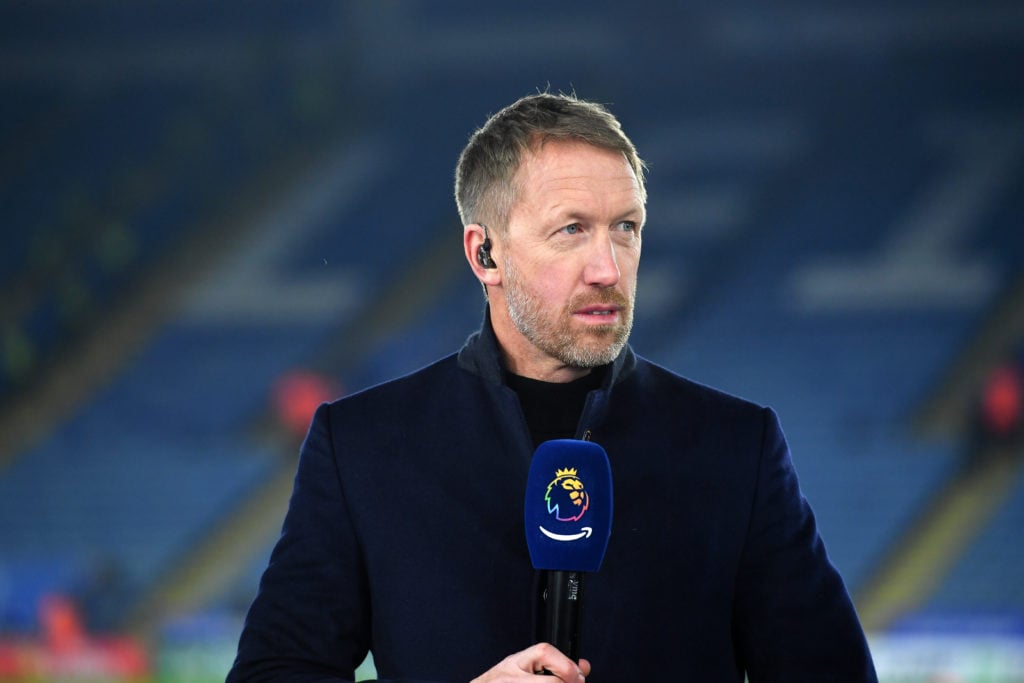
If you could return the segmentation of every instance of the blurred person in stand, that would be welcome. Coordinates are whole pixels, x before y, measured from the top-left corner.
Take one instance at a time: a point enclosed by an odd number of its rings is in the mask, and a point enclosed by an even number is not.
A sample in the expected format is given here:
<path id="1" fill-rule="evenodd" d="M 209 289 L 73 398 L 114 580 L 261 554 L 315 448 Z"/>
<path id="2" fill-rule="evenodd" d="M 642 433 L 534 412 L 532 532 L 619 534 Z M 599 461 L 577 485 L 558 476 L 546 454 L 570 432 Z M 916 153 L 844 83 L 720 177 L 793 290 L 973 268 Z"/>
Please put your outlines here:
<path id="1" fill-rule="evenodd" d="M 969 467 L 975 467 L 990 461 L 994 458 L 1015 457 L 1024 449 L 1024 353 L 1018 350 L 1005 356 L 1002 360 L 987 371 L 983 377 L 972 407 L 969 428 L 967 462 Z"/>

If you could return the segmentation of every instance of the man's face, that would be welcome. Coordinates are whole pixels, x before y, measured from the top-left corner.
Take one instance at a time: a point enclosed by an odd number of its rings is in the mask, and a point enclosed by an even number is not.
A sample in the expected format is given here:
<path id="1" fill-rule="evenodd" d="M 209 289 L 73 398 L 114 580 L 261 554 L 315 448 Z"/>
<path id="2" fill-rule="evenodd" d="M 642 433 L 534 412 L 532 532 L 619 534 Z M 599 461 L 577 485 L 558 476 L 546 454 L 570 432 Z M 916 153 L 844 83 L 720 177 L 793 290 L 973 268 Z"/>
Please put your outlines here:
<path id="1" fill-rule="evenodd" d="M 632 325 L 637 271 L 641 249 L 641 228 L 646 217 L 638 182 L 624 156 L 579 142 L 551 141 L 531 153 L 526 153 L 516 178 L 519 190 L 500 255 L 503 267 L 502 288 L 514 339 L 504 341 L 512 372 L 544 379 L 554 379 L 563 368 L 593 368 L 611 362 L 626 344 Z"/>

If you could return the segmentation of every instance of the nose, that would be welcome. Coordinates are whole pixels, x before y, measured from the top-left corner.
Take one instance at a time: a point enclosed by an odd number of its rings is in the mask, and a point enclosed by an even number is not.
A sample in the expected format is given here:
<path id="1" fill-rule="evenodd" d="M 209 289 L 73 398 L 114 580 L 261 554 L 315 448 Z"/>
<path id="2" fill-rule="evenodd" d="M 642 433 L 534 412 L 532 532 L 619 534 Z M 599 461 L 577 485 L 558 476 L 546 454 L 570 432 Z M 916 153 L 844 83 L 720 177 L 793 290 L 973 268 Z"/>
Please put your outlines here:
<path id="1" fill-rule="evenodd" d="M 608 287 L 616 285 L 620 278 L 620 271 L 617 263 L 616 252 L 616 247 L 610 235 L 595 238 L 587 255 L 588 260 L 584 272 L 585 284 L 602 287 Z"/>

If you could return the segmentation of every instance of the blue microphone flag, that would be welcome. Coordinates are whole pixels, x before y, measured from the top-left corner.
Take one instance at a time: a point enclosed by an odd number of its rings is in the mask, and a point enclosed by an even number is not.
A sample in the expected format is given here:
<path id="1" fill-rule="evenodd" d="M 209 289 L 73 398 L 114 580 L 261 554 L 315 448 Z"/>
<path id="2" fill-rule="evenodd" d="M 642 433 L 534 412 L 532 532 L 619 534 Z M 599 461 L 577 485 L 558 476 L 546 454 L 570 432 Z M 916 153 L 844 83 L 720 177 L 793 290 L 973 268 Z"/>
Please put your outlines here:
<path id="1" fill-rule="evenodd" d="M 563 439 L 544 442 L 536 449 L 531 464 L 526 491 L 524 510 L 526 537 L 534 569 L 594 572 L 600 568 L 610 538 L 613 506 L 613 495 L 610 463 L 605 450 L 594 442 Z"/>

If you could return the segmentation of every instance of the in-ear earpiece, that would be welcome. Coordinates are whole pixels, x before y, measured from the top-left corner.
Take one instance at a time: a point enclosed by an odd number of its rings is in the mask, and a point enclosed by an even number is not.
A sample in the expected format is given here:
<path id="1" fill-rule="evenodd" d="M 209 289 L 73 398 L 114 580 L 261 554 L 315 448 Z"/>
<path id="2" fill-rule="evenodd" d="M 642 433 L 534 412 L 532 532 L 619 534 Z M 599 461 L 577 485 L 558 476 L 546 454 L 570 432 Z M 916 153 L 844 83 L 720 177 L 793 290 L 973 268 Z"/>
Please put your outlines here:
<path id="1" fill-rule="evenodd" d="M 480 224 L 484 229 L 485 239 L 483 243 L 479 246 L 477 254 L 477 259 L 480 266 L 486 269 L 493 269 L 497 267 L 490 253 L 492 245 L 488 235 L 486 225 Z"/>
<path id="2" fill-rule="evenodd" d="M 489 239 L 485 239 L 484 243 L 479 246 L 477 255 L 477 259 L 481 267 L 488 269 L 496 268 L 496 265 L 490 253 L 491 244 Z"/>

